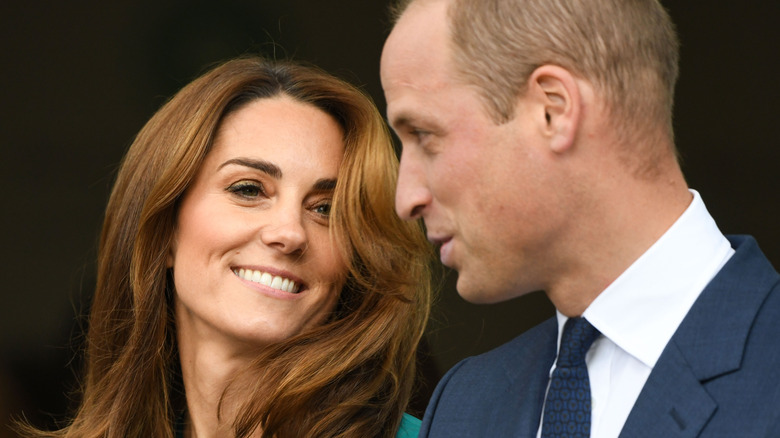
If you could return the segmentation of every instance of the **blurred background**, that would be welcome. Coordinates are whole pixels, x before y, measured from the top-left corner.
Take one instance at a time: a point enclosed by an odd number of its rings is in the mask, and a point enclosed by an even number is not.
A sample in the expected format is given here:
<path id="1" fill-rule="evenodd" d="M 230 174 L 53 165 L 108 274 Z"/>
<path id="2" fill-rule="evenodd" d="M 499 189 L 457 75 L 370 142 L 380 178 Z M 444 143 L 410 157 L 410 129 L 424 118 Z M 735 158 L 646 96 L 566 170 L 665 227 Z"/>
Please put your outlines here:
<path id="1" fill-rule="evenodd" d="M 83 331 L 95 274 L 95 250 L 104 207 L 119 161 L 135 134 L 168 97 L 215 62 L 248 53 L 310 61 L 364 88 L 385 111 L 378 70 L 382 44 L 390 28 L 386 0 L 189 1 L 143 0 L 40 2 L 10 0 L 0 3 L 0 210 L 0 438 L 13 436 L 5 427 L 9 418 L 23 415 L 41 427 L 64 417 L 74 405 Z M 675 125 L 685 171 L 691 186 L 699 190 L 724 233 L 752 233 L 775 266 L 780 266 L 780 187 L 777 169 L 780 164 L 780 67 L 778 63 L 780 3 L 767 1 L 677 2 L 664 1 L 677 25 L 682 44 L 681 76 L 677 91 Z M 552 307 L 541 292 L 499 305 L 477 306 L 463 302 L 453 288 L 455 276 L 445 271 L 431 326 L 420 353 L 424 377 L 410 411 L 421 416 L 433 385 L 455 361 L 499 345 L 554 314 Z"/>

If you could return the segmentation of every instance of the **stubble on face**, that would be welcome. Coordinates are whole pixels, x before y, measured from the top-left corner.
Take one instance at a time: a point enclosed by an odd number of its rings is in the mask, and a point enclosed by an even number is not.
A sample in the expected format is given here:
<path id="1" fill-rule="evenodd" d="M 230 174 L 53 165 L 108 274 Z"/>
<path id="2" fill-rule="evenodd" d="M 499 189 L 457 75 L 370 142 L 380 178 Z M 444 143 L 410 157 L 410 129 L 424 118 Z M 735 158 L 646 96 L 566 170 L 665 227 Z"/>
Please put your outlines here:
<path id="1" fill-rule="evenodd" d="M 551 153 L 538 133 L 539 123 L 544 123 L 544 111 L 519 97 L 514 119 L 502 124 L 495 124 L 476 88 L 462 82 L 453 63 L 447 21 L 447 0 L 414 2 L 399 21 L 387 41 L 382 56 L 381 76 L 388 104 L 388 119 L 401 140 L 403 148 L 396 206 L 402 218 L 410 219 L 415 194 L 426 193 L 416 210 L 425 222 L 431 238 L 442 244 L 442 261 L 459 272 L 457 291 L 468 301 L 486 303 L 503 301 L 545 287 L 555 256 L 550 253 L 550 244 L 565 219 L 556 191 L 560 184 L 551 165 Z M 422 138 L 415 133 L 426 132 Z"/>

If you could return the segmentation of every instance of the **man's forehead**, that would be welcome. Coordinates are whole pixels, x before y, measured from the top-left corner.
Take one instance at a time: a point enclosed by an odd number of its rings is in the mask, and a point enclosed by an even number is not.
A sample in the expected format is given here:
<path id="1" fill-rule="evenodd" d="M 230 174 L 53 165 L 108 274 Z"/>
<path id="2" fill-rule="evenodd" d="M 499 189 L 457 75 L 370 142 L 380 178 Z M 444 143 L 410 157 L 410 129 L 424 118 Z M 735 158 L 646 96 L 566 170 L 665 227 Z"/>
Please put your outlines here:
<path id="1" fill-rule="evenodd" d="M 449 35 L 447 23 L 436 19 L 437 13 L 443 13 L 440 1 L 434 1 L 421 6 L 413 5 L 401 18 L 386 41 L 381 58 L 380 74 L 386 93 L 390 87 L 403 87 L 420 88 L 435 87 L 437 83 L 445 81 L 450 53 L 448 45 Z"/>
<path id="2" fill-rule="evenodd" d="M 441 102 L 446 99 L 449 90 L 453 90 L 454 84 L 442 75 L 432 74 L 394 80 L 384 83 L 387 106 L 387 113 L 388 121 L 394 129 L 407 125 L 418 125 L 432 122 L 435 118 L 431 112 L 435 108 L 441 106 Z"/>
<path id="3" fill-rule="evenodd" d="M 434 57 L 439 54 L 430 50 L 446 48 L 449 35 L 448 26 L 446 18 L 446 2 L 441 0 L 420 3 L 416 2 L 410 6 L 397 22 L 390 34 L 383 49 L 382 62 L 402 60 L 412 58 L 429 58 Z"/>
<path id="4" fill-rule="evenodd" d="M 437 96 L 453 87 L 453 70 L 450 64 L 449 33 L 446 17 L 446 0 L 415 1 L 403 14 L 388 38 L 382 54 L 380 75 L 387 103 L 387 111 L 388 121 L 395 130 L 405 125 L 418 125 L 431 116 L 425 111 L 436 105 Z"/>

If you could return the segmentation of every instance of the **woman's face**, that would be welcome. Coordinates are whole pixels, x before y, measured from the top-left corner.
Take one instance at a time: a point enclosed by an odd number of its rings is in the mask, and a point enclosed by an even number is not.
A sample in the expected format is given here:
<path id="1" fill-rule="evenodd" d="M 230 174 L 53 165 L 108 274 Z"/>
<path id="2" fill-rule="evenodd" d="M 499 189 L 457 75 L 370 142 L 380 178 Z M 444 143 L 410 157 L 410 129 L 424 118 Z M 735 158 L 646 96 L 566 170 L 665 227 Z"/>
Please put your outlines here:
<path id="1" fill-rule="evenodd" d="M 306 328 L 322 323 L 333 309 L 344 281 L 346 265 L 329 238 L 329 211 L 339 167 L 344 151 L 341 129 L 332 117 L 313 106 L 295 101 L 288 97 L 258 99 L 227 116 L 217 134 L 213 147 L 181 202 L 177 220 L 174 244 L 168 262 L 173 269 L 176 297 L 176 320 L 179 336 L 260 346 L 294 336 Z"/>

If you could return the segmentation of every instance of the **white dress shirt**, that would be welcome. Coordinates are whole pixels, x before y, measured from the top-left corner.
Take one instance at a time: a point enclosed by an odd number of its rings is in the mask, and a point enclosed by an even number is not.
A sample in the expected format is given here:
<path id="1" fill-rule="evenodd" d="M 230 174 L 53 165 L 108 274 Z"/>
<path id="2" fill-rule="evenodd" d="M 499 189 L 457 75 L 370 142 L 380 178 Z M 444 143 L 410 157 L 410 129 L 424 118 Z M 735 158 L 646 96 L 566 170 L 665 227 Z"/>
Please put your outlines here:
<path id="1" fill-rule="evenodd" d="M 665 347 L 701 292 L 734 253 L 728 241 L 719 230 L 696 190 L 691 190 L 694 199 L 678 220 L 638 259 L 598 296 L 583 313 L 584 317 L 602 333 L 587 353 L 586 360 L 590 381 L 592 402 L 591 438 L 617 438 L 648 377 Z M 558 346 L 567 317 L 558 312 Z M 537 436 L 541 436 L 541 423 Z"/>

